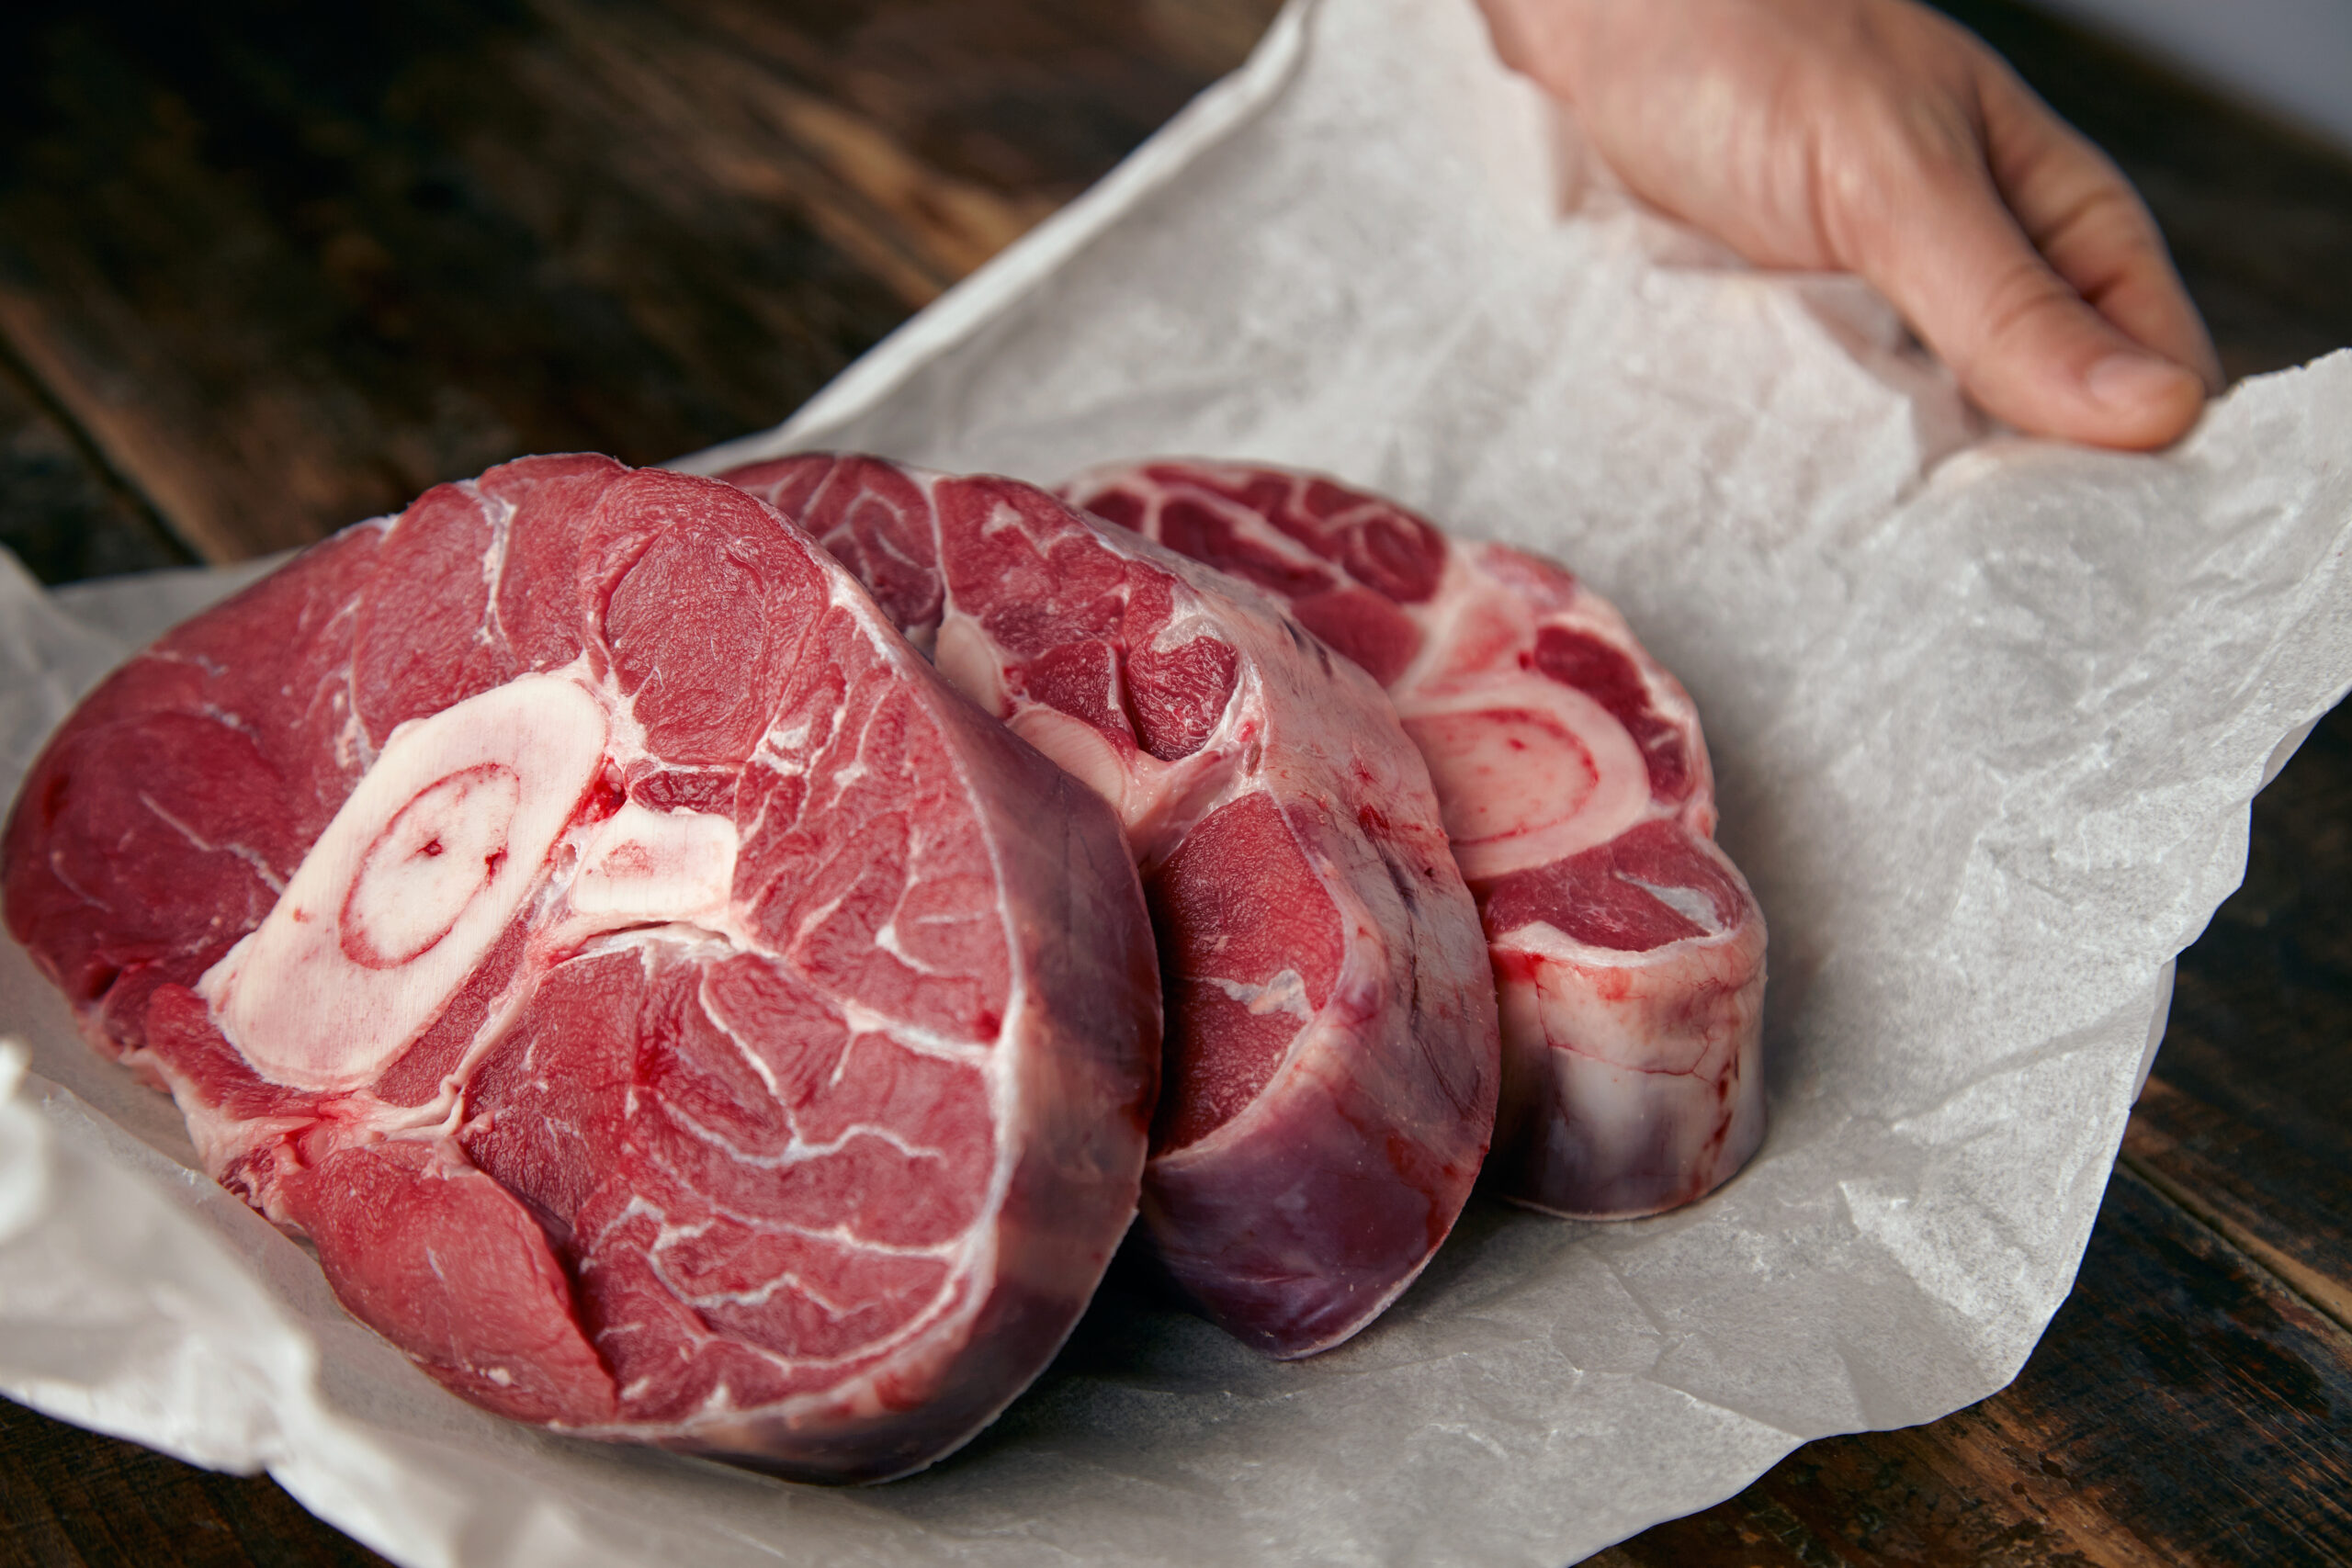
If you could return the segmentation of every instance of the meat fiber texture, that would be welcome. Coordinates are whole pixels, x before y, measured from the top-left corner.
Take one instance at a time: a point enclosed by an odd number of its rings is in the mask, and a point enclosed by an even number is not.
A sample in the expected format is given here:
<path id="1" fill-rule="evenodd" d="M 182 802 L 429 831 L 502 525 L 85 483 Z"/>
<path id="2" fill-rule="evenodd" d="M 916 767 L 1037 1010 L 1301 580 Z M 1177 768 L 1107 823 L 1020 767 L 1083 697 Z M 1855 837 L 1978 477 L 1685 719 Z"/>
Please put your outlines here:
<path id="1" fill-rule="evenodd" d="M 1042 1368 L 1085 1304 L 1133 1212 L 1156 1066 L 1157 979 L 1138 887 L 1102 806 L 948 690 L 822 550 L 752 499 L 716 482 L 579 457 L 526 459 L 429 493 L 399 517 L 352 527 L 147 649 L 83 702 L 32 765 L 0 845 L 9 930 L 73 1001 L 94 1044 L 173 1091 L 209 1175 L 311 1243 L 342 1303 L 454 1393 L 499 1414 L 594 1437 L 651 1441 L 820 1479 L 868 1479 L 916 1469 L 969 1437 Z"/>
<path id="2" fill-rule="evenodd" d="M 0 1029 L 23 1038 L 28 1073 L 0 1109 L 0 1390 L 46 1410 L 230 1468 L 270 1470 L 296 1497 L 404 1564 L 1559 1564 L 1734 1492 L 1808 1437 L 1934 1419 L 2010 1379 L 2071 1283 L 2164 1002 L 2165 965 L 2241 876 L 2249 797 L 2352 675 L 2352 355 L 2237 387 L 2177 451 L 2130 457 L 2000 438 L 1978 426 L 1878 300 L 1850 281 L 1752 274 L 1587 178 L 1575 135 L 1493 61 L 1473 7 L 1413 0 L 1325 0 L 1286 12 L 1254 61 L 1086 198 L 928 310 L 781 431 L 693 460 L 704 471 L 823 447 L 1046 482 L 1142 451 L 1201 451 L 1331 472 L 1458 530 L 1563 560 L 1623 612 L 1705 714 L 1724 845 L 1771 918 L 1765 1146 L 1710 1201 L 1654 1219 L 1585 1225 L 1474 1200 L 1429 1270 L 1369 1330 L 1322 1356 L 1276 1363 L 1112 1273 L 1056 1365 L 956 1460 L 884 1488 L 800 1488 L 662 1453 L 556 1439 L 453 1400 L 337 1310 L 302 1251 L 205 1179 L 169 1106 L 82 1046 L 55 992 L 0 942 Z M 210 579 L 92 585 L 50 597 L 0 572 L 0 784 L 13 779 L 81 686 Z"/>
<path id="3" fill-rule="evenodd" d="M 1502 545 L 1456 542 L 1407 509 L 1317 475 L 1268 468 L 1163 459 L 1099 468 L 1060 487 L 1075 504 L 1282 596 L 1329 644 L 1381 681 L 1431 769 L 1455 858 L 1476 891 L 1500 993 L 1505 1048 L 1501 1108 L 1488 1178 L 1511 1199 L 1571 1217 L 1623 1218 L 1662 1212 L 1711 1192 L 1747 1163 L 1766 1131 L 1761 1039 L 1766 927 L 1743 878 L 1712 840 L 1716 820 L 1711 767 L 1696 711 L 1683 689 L 1641 646 L 1615 609 L 1555 563 Z"/>
<path id="4" fill-rule="evenodd" d="M 809 454 L 725 473 L 804 526 L 875 592 L 881 606 L 962 691 L 1101 795 L 1119 814 L 1151 904 L 1167 1001 L 1167 1051 L 1141 1212 L 1159 1258 L 1217 1323 L 1266 1353 L 1289 1359 L 1327 1349 L 1367 1325 L 1419 1274 L 1454 1224 L 1487 1156 L 1498 1090 L 1496 1008 L 1474 908 L 1451 855 L 1426 770 L 1381 692 L 1261 596 L 1130 535 L 1105 529 L 1040 490 L 1012 479 L 944 477 L 872 459 Z"/>

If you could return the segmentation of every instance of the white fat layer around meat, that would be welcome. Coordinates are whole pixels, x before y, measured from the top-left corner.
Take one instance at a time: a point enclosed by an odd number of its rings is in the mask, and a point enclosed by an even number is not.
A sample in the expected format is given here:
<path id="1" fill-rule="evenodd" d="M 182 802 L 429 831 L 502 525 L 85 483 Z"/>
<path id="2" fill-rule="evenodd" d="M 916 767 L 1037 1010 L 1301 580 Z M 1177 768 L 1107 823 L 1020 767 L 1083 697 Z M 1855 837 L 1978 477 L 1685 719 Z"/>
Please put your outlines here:
<path id="1" fill-rule="evenodd" d="M 604 759 L 609 730 L 603 704 L 577 682 L 564 675 L 526 675 L 396 729 L 264 919 L 198 982 L 222 1033 L 264 1079 L 305 1090 L 347 1090 L 368 1083 L 447 1004 L 544 876 L 548 857 Z"/>
<path id="2" fill-rule="evenodd" d="M 1589 1159 L 1602 1168 L 1615 1171 L 1644 1163 L 1687 1170 L 1703 1165 L 1707 1143 L 1717 1136 L 1725 1111 L 1718 1080 L 1732 1064 L 1728 1056 L 1711 1073 L 1681 1072 L 1631 1066 L 1555 1046 L 1544 1058 L 1552 1078 L 1547 1089 L 1554 1104 L 1574 1108 L 1574 1122 Z"/>
<path id="3" fill-rule="evenodd" d="M 1536 964 L 1532 983 L 1507 987 L 1501 998 L 1506 1033 L 1524 1042 L 1542 1043 L 1549 1058 L 1563 1055 L 1623 1071 L 1716 1078 L 1732 1066 L 1748 1014 L 1734 991 L 1713 995 L 1713 1005 L 1692 1005 L 1691 995 L 1705 993 L 1710 976 L 1744 972 L 1719 945 L 1676 944 L 1657 951 L 1632 968 L 1614 961 L 1591 965 L 1556 959 Z M 1613 976 L 1620 984 L 1602 987 L 1589 983 L 1595 969 Z M 1555 1070 L 1567 1071 L 1577 1064 L 1555 1064 Z"/>
<path id="4" fill-rule="evenodd" d="M 1725 927 L 1705 893 L 1694 888 L 1664 889 L 1646 883 L 1634 883 L 1701 927 L 1702 934 L 1689 936 L 1645 950 L 1629 950 L 1598 946 L 1580 942 L 1544 921 L 1533 921 L 1494 936 L 1490 943 L 1496 950 L 1523 953 L 1539 959 L 1593 969 L 1629 969 L 1671 967 L 1691 948 L 1742 941 L 1752 919 Z"/>

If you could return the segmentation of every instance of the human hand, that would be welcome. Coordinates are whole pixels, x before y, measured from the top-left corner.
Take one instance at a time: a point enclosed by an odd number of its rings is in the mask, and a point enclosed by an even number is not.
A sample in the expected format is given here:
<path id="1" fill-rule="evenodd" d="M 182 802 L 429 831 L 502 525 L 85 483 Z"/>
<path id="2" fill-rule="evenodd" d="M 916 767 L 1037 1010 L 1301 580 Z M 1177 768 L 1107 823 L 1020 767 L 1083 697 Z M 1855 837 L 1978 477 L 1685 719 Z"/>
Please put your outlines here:
<path id="1" fill-rule="evenodd" d="M 1481 0 L 1503 60 L 1575 107 L 1594 147 L 1635 194 L 1713 234 L 1761 266 L 1855 271 L 1887 296 L 1984 410 L 2021 430 L 2117 447 L 2159 447 L 2184 434 L 2222 377 L 2211 342 L 2144 205 L 2110 161 L 2060 119 L 1974 35 L 1911 0 Z"/>

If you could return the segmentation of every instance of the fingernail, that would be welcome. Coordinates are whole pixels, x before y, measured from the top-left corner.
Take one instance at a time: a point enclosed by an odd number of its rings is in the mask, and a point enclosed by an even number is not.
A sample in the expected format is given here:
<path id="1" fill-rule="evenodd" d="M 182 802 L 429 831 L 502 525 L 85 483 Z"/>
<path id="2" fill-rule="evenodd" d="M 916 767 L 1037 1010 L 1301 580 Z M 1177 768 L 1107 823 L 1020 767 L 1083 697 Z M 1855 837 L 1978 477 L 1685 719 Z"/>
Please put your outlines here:
<path id="1" fill-rule="evenodd" d="M 2120 351 L 2098 361 L 2086 375 L 2086 386 L 2094 400 L 2114 408 L 2142 409 L 2177 394 L 2184 379 L 2195 379 L 2192 371 L 2157 357 Z"/>

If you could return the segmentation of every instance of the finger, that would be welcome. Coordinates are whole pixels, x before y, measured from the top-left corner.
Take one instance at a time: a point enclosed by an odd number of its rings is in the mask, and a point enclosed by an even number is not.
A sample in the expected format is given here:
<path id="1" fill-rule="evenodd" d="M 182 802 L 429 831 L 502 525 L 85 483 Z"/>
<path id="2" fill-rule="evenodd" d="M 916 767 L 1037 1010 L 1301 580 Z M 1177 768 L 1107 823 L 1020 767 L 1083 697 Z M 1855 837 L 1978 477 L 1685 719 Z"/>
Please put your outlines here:
<path id="1" fill-rule="evenodd" d="M 2166 445 L 2186 432 L 2203 405 L 2204 386 L 2198 373 L 2143 345 L 2091 305 L 2043 259 L 2009 210 L 1982 161 L 1906 137 L 1881 152 L 1882 165 L 1846 189 L 1870 188 L 1881 195 L 1843 228 L 1842 258 L 1887 295 L 1985 411 L 2020 430 L 2098 445 L 2142 449 Z"/>
<path id="2" fill-rule="evenodd" d="M 2225 383 L 2211 338 L 2172 262 L 2159 228 L 2129 182 L 2106 156 L 2057 117 L 2013 74 L 2001 69 L 1984 83 L 1983 92 L 1988 153 L 1993 177 L 2030 242 L 2071 287 L 2136 343 L 2197 372 L 2210 391 L 2219 392 Z"/>

